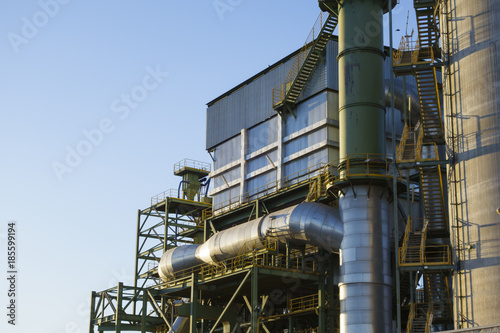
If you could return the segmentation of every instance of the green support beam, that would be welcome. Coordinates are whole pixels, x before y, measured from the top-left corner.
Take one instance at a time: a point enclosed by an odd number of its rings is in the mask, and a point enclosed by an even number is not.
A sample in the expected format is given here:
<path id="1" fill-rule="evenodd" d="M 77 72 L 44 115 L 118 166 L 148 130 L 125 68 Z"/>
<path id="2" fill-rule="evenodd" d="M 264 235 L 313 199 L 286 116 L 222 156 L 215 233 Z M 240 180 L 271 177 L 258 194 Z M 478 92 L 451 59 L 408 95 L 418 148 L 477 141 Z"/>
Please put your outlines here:
<path id="1" fill-rule="evenodd" d="M 189 320 L 190 333 L 197 333 L 198 308 L 198 301 L 199 291 L 197 287 L 198 281 L 198 276 L 195 272 L 191 276 L 191 298 L 190 296 L 191 301 L 190 306 L 191 304 L 191 308 Z"/>
<path id="2" fill-rule="evenodd" d="M 251 276 L 251 305 L 252 309 L 251 318 L 251 333 L 259 333 L 258 323 L 259 311 L 258 305 L 259 301 L 258 281 L 259 275 L 259 269 L 253 266 Z"/>

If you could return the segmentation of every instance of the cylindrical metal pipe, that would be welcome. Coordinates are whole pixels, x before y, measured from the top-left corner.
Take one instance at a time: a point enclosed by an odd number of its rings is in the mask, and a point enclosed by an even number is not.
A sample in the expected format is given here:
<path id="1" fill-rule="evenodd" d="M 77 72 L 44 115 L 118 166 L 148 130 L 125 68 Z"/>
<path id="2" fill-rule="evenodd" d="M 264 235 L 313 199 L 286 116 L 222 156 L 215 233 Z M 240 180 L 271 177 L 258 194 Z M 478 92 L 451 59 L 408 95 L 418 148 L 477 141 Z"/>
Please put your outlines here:
<path id="1" fill-rule="evenodd" d="M 454 273 L 454 298 L 455 325 L 457 329 L 495 324 L 499 323 L 500 293 L 500 216 L 496 213 L 500 203 L 500 33 L 500 2 L 496 0 L 455 0 L 444 2 L 441 24 L 443 49 L 447 66 L 443 69 L 444 101 L 448 146 L 453 153 L 452 164 L 448 169 L 449 181 L 450 222 L 453 246 L 457 261 L 457 269 Z"/>
<path id="2" fill-rule="evenodd" d="M 165 281 L 176 272 L 204 263 L 213 264 L 237 256 L 242 250 L 243 246 L 247 246 L 248 251 L 265 248 L 263 241 L 266 236 L 277 237 L 278 241 L 282 243 L 290 242 L 297 244 L 313 244 L 330 251 L 338 251 L 343 237 L 343 230 L 339 215 L 338 210 L 323 204 L 315 203 L 301 203 L 301 204 L 284 209 L 240 225 L 219 232 L 214 235 L 202 245 L 193 245 L 183 246 L 166 251 L 162 257 L 158 268 L 160 277 Z"/>
<path id="3" fill-rule="evenodd" d="M 339 3 L 339 53 L 338 57 L 339 67 L 339 152 L 341 160 L 348 155 L 367 154 L 374 154 L 385 155 L 385 124 L 384 75 L 383 71 L 385 56 L 383 46 L 383 10 L 384 0 L 344 0 Z"/>
<path id="4" fill-rule="evenodd" d="M 345 225 L 345 233 L 340 252 L 341 263 L 340 288 L 340 333 L 384 333 L 392 331 L 392 276 L 390 258 L 389 217 L 389 207 L 387 199 L 383 197 L 384 188 L 380 186 L 364 185 L 360 179 L 358 184 L 343 189 L 339 202 L 339 208 L 342 220 Z M 344 0 L 339 2 L 339 133 L 340 158 L 362 158 L 367 155 L 376 156 L 385 160 L 385 116 L 384 81 L 383 10 L 386 0 Z M 351 162 L 351 173 L 366 173 L 367 169 L 354 170 Z"/>
<path id="5" fill-rule="evenodd" d="M 341 246 L 340 259 L 341 263 L 339 288 L 340 292 L 340 333 L 386 333 L 392 331 L 392 280 L 389 229 L 389 204 L 387 199 L 384 195 L 384 188 L 379 186 L 359 185 L 353 188 L 345 188 L 344 193 L 339 200 L 341 218 L 344 224 L 345 234 Z"/>

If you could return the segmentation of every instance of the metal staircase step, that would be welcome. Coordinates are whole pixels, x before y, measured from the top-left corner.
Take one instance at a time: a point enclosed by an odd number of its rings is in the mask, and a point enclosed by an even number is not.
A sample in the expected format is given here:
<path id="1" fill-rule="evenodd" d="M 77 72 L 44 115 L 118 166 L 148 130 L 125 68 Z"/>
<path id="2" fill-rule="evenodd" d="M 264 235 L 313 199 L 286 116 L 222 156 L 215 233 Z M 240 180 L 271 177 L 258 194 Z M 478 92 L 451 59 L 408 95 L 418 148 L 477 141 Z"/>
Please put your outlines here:
<path id="1" fill-rule="evenodd" d="M 283 84 L 273 89 L 273 108 L 280 113 L 284 110 L 286 110 L 285 105 L 292 105 L 296 102 L 314 69 L 331 36 L 337 25 L 338 19 L 333 15 L 329 15 L 326 19 L 322 26 L 322 28 L 317 37 L 313 42 L 312 46 L 308 48 L 304 59 L 301 58 L 299 53 L 296 59 L 296 64 L 292 65 L 292 69 Z M 322 15 L 318 20 L 322 20 Z"/>

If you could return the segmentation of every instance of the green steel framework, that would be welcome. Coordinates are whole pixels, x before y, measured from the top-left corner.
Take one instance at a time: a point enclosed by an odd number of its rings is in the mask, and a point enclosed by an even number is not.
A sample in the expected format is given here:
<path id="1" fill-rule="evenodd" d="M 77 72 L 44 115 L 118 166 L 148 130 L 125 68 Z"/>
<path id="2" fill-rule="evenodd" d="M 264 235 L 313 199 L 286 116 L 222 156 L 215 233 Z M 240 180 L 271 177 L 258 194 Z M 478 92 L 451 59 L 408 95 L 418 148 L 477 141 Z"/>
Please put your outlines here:
<path id="1" fill-rule="evenodd" d="M 327 184 L 334 188 L 352 185 L 368 177 L 353 177 L 334 182 L 324 174 L 324 178 L 308 177 L 282 189 L 269 193 L 229 211 L 217 215 L 205 214 L 212 206 L 207 200 L 190 200 L 183 195 L 166 196 L 152 202 L 150 207 L 138 211 L 135 280 L 134 287 L 119 286 L 98 293 L 92 292 L 89 332 L 94 332 L 94 326 L 100 331 L 114 331 L 169 332 L 177 317 L 187 318 L 190 332 L 238 331 L 249 332 L 271 332 L 287 329 L 291 332 L 335 332 L 339 326 L 339 301 L 338 288 L 334 278 L 339 262 L 338 254 L 328 254 L 315 247 L 298 247 L 287 244 L 283 249 L 271 248 L 243 256 L 236 261 L 222 263 L 223 268 L 196 267 L 165 283 L 159 281 L 157 266 L 162 254 L 169 248 L 185 244 L 202 243 L 218 230 L 253 219 L 267 213 L 293 205 L 304 200 L 321 202 L 336 206 L 338 198 L 331 192 L 327 191 Z M 395 275 L 402 277 L 400 283 L 393 288 L 394 316 L 401 320 L 401 327 L 406 330 L 411 314 L 410 304 L 416 302 L 422 296 L 415 286 L 428 269 L 423 263 L 396 267 Z M 448 163 L 447 161 L 405 161 L 397 164 L 399 169 L 406 170 L 419 166 L 433 166 Z M 401 194 L 410 202 L 410 188 L 399 181 L 392 190 Z M 427 65 L 418 64 L 410 69 L 400 65 L 399 72 L 407 74 L 417 69 L 440 66 L 438 61 Z M 366 142 L 350 141 L 351 146 L 345 147 L 345 155 L 349 155 L 348 150 L 363 148 Z M 338 1 L 320 1 L 321 8 L 330 11 L 338 5 Z M 397 202 L 400 220 L 406 221 L 409 209 Z M 443 272 L 445 277 L 452 267 L 449 263 L 433 267 L 434 271 Z M 406 184 L 418 182 L 418 178 L 410 177 L 410 172 L 406 172 Z M 396 179 L 390 175 L 381 180 L 390 191 L 390 179 Z M 414 1 L 417 8 L 433 1 L 421 1 Z M 346 166 L 340 164 L 339 172 L 346 171 Z M 398 237 L 395 241 L 400 247 L 403 240 Z M 420 192 L 411 196 L 420 200 Z M 429 299 L 429 292 L 425 290 L 424 298 Z M 183 303 L 182 299 L 191 299 L 189 303 Z M 398 253 L 393 253 L 397 262 Z"/>

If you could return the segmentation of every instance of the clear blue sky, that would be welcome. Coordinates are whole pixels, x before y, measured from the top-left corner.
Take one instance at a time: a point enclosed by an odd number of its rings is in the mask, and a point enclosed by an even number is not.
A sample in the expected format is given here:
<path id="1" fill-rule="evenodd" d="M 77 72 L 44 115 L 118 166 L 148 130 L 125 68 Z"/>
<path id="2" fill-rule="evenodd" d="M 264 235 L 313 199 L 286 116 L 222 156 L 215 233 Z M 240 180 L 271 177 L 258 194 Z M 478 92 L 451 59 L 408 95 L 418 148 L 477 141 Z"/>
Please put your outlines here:
<path id="1" fill-rule="evenodd" d="M 6 223 L 12 220 L 18 224 L 18 322 L 14 328 L 6 323 L 7 283 L 2 277 L 0 299 L 0 332 L 86 332 L 88 328 L 88 310 L 91 290 L 99 291 L 114 286 L 119 280 L 131 285 L 133 278 L 137 210 L 148 207 L 151 196 L 178 185 L 179 179 L 172 174 L 173 164 L 183 158 L 210 161 L 205 149 L 205 104 L 300 47 L 305 40 L 319 12 L 316 0 L 239 0 L 88 1 L 76 0 L 25 0 L 0 2 L 0 111 L 0 154 L 1 271 L 6 275 Z M 402 0 L 403 4 L 395 11 L 396 47 L 405 28 L 406 14 L 413 1 Z M 216 3 L 232 3 L 225 12 L 216 12 Z M 414 15 L 411 11 L 411 26 L 415 27 Z"/>

